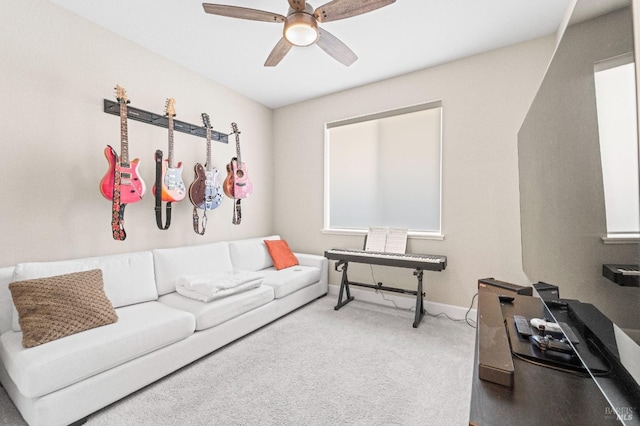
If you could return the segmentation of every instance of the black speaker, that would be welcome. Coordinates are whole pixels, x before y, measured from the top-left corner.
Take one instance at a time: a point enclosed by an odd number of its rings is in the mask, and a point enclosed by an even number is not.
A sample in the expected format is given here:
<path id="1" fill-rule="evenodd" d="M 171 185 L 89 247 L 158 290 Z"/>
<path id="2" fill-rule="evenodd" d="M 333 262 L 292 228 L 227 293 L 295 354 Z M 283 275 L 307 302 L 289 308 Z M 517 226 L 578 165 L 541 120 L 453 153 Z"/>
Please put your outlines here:
<path id="1" fill-rule="evenodd" d="M 538 282 L 533 284 L 533 286 L 536 290 L 540 297 L 544 300 L 552 300 L 559 299 L 560 296 L 558 287 L 554 285 L 542 282 Z"/>
<path id="2" fill-rule="evenodd" d="M 533 294 L 532 287 L 528 286 L 522 286 L 511 283 L 506 282 L 497 280 L 493 278 L 478 279 L 478 289 L 482 291 L 487 291 L 503 295 L 512 295 L 514 294 L 530 296 Z"/>
<path id="3" fill-rule="evenodd" d="M 478 378 L 512 388 L 514 381 L 514 367 L 507 332 L 505 325 L 498 294 L 487 291 L 479 291 L 477 312 L 478 316 L 477 329 Z"/>

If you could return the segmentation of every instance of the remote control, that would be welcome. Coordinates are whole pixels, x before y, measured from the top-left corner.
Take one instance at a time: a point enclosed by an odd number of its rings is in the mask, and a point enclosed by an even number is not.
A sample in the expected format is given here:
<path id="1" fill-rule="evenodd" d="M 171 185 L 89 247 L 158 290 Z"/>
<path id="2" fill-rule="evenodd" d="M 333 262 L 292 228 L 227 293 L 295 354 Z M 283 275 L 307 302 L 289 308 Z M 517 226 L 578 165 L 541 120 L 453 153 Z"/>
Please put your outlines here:
<path id="1" fill-rule="evenodd" d="M 562 330 L 558 324 L 554 322 L 550 322 L 543 319 L 533 318 L 530 322 L 532 327 L 534 327 L 540 331 L 543 331 L 562 334 Z"/>
<path id="2" fill-rule="evenodd" d="M 525 336 L 530 336 L 532 335 L 531 330 L 529 323 L 524 316 L 516 315 L 514 315 L 514 320 L 517 332 L 521 335 L 527 337 Z"/>

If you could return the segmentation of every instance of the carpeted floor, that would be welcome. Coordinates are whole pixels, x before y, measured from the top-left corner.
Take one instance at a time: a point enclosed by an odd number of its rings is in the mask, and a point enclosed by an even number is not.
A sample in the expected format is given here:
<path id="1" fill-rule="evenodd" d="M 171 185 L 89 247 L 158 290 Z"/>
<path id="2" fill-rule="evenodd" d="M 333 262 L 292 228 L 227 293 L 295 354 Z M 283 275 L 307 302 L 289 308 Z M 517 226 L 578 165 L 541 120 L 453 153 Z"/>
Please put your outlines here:
<path id="1" fill-rule="evenodd" d="M 413 312 L 355 301 L 338 311 L 334 311 L 335 297 L 329 296 L 314 302 L 98 412 L 89 417 L 87 425 L 250 425 L 467 425 L 468 420 L 475 332 L 464 322 L 454 322 L 444 317 L 425 316 L 417 330 L 412 327 Z M 25 423 L 0 388 L 0 424 L 17 425 Z"/>

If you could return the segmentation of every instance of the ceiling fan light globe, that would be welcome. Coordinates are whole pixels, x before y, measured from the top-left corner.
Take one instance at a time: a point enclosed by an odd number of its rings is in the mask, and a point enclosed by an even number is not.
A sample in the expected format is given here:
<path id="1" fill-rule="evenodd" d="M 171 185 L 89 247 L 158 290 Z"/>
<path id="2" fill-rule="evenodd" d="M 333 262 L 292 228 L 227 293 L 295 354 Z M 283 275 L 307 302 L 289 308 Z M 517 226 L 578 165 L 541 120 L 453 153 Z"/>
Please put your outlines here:
<path id="1" fill-rule="evenodd" d="M 290 43 L 297 46 L 308 46 L 314 43 L 318 39 L 319 33 L 317 27 L 317 23 L 314 17 L 305 13 L 295 13 L 286 18 L 284 30 L 284 36 L 287 40 Z"/>
<path id="2" fill-rule="evenodd" d="M 297 46 L 308 46 L 312 44 L 317 40 L 318 34 L 313 28 L 308 26 L 304 24 L 297 24 L 289 27 L 285 33 L 285 36 L 290 43 Z"/>

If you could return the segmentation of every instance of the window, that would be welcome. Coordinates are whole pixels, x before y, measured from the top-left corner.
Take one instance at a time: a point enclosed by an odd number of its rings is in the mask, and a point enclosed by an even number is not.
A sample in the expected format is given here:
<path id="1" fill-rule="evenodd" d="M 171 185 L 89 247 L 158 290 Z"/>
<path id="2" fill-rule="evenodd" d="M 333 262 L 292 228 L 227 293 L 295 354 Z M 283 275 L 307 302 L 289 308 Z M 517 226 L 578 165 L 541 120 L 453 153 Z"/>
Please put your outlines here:
<path id="1" fill-rule="evenodd" d="M 328 123 L 325 132 L 325 232 L 360 232 L 374 226 L 379 227 L 407 228 L 410 235 L 441 238 L 441 143 L 442 103 L 438 101 L 372 115 Z"/>
<path id="2" fill-rule="evenodd" d="M 597 111 L 606 215 L 607 240 L 621 240 L 638 237 L 640 232 L 638 156 L 636 101 L 635 72 L 633 56 L 629 54 L 596 63 L 594 67 Z"/>

